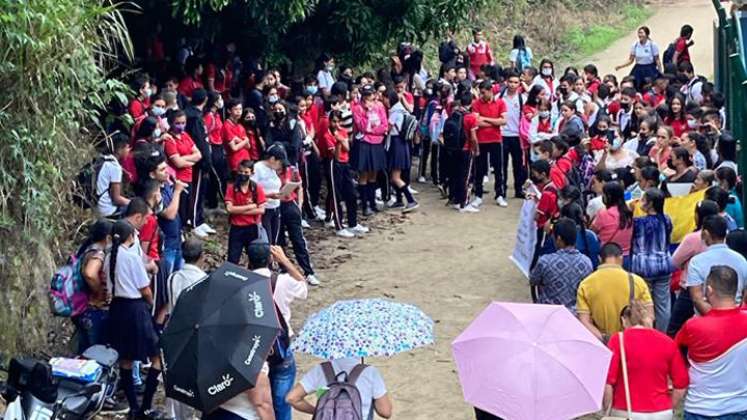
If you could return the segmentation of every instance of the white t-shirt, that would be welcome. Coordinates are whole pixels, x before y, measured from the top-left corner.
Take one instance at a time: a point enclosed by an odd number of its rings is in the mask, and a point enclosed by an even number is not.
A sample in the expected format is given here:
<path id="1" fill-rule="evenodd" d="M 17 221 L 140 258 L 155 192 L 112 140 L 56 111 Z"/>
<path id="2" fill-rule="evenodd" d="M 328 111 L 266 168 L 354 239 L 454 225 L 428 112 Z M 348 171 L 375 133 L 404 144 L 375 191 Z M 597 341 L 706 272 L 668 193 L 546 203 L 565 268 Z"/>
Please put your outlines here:
<path id="1" fill-rule="evenodd" d="M 330 72 L 325 70 L 318 70 L 317 77 L 318 87 L 325 90 L 329 91 L 335 82 L 334 78 Z"/>
<path id="2" fill-rule="evenodd" d="M 105 161 L 99 171 L 96 183 L 96 189 L 95 193 L 98 198 L 97 205 L 97 209 L 100 215 L 105 217 L 110 216 L 116 212 L 117 208 L 112 201 L 109 190 L 112 183 L 122 183 L 123 170 L 116 158 L 112 155 L 108 155 L 104 157 Z"/>
<path id="3" fill-rule="evenodd" d="M 592 199 L 588 202 L 586 212 L 589 218 L 589 220 L 593 220 L 598 212 L 606 207 L 603 202 L 602 196 L 597 196 Z"/>
<path id="4" fill-rule="evenodd" d="M 506 117 L 507 119 L 506 125 L 502 127 L 502 135 L 509 137 L 519 137 L 519 128 L 521 115 L 520 102 L 520 95 L 518 92 L 511 97 L 507 91 L 502 97 L 502 99 L 506 105 L 507 111 Z M 523 97 L 521 103 L 526 102 Z"/>
<path id="5" fill-rule="evenodd" d="M 261 420 L 255 408 L 251 402 L 245 391 L 236 396 L 221 405 L 220 408 L 230 412 L 246 420 Z M 262 367 L 260 374 L 269 375 L 269 365 L 265 362 Z"/>
<path id="6" fill-rule="evenodd" d="M 139 248 L 139 244 L 135 243 L 128 248 L 122 245 L 118 249 L 115 268 L 116 284 L 113 288 L 111 276 L 110 275 L 110 263 L 111 253 L 107 254 L 104 264 L 104 270 L 106 277 L 108 290 L 113 290 L 113 296 L 122 298 L 133 299 L 137 299 L 142 298 L 140 290 L 150 285 L 150 280 L 145 268 L 142 257 L 137 254 L 136 249 Z"/>
<path id="7" fill-rule="evenodd" d="M 657 44 L 650 40 L 648 40 L 645 44 L 641 44 L 638 40 L 631 46 L 630 54 L 635 57 L 635 63 L 638 65 L 648 65 L 656 63 L 654 58 L 659 56 L 659 48 Z"/>
<path id="8" fill-rule="evenodd" d="M 362 403 L 363 419 L 371 418 L 371 412 L 373 408 L 373 401 L 386 395 L 387 391 L 382 377 L 377 368 L 373 366 L 368 366 L 357 380 L 356 385 L 361 397 Z M 323 371 L 321 365 L 317 365 L 304 375 L 300 382 L 306 394 L 314 393 L 319 389 L 327 389 L 327 381 Z M 344 371 L 349 374 L 359 362 L 359 359 L 351 358 L 345 358 L 331 361 L 336 374 Z"/>
<path id="9" fill-rule="evenodd" d="M 388 122 L 390 126 L 390 133 L 392 136 L 396 136 L 400 134 L 402 126 L 404 119 L 404 114 L 407 112 L 401 102 L 397 102 L 389 111 Z"/>
<path id="10" fill-rule="evenodd" d="M 519 54 L 519 49 L 512 49 L 509 55 L 510 62 L 513 62 L 517 64 L 517 68 L 520 63 L 518 62 Z M 533 59 L 533 54 L 531 48 L 527 47 L 525 47 L 526 56 L 529 63 L 531 63 Z"/>
<path id="11" fill-rule="evenodd" d="M 280 179 L 275 170 L 270 167 L 265 161 L 258 161 L 254 167 L 254 173 L 252 177 L 253 181 L 262 186 L 266 194 L 279 193 L 282 184 Z M 271 199 L 267 198 L 265 205 L 265 208 L 270 209 L 277 209 L 280 205 L 280 199 Z"/>
<path id="12" fill-rule="evenodd" d="M 625 154 L 616 159 L 612 154 L 608 154 L 605 161 L 605 165 L 606 169 L 611 171 L 619 168 L 623 168 L 627 167 L 632 166 L 635 160 L 639 156 L 636 152 L 628 150 L 623 146 L 622 151 Z"/>
<path id="13" fill-rule="evenodd" d="M 169 313 L 173 313 L 174 307 L 183 291 L 205 278 L 208 275 L 198 267 L 192 264 L 185 264 L 182 269 L 172 273 L 168 283 L 169 298 L 168 309 Z"/>
<path id="14" fill-rule="evenodd" d="M 308 295 L 308 287 L 306 281 L 297 281 L 287 274 L 279 274 L 273 295 L 273 298 L 285 320 L 289 330 L 289 337 L 295 335 L 290 323 L 292 314 L 291 307 L 292 302 L 296 299 L 306 300 Z M 270 270 L 266 268 L 254 270 L 257 274 L 267 277 L 271 276 Z"/>

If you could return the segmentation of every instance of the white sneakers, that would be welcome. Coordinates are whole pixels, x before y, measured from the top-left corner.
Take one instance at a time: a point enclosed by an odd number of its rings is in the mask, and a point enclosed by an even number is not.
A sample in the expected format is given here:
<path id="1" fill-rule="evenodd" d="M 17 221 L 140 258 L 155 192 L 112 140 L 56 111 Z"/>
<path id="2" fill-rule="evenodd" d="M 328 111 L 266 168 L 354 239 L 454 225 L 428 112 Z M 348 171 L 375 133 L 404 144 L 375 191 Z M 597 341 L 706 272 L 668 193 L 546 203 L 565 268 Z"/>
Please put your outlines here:
<path id="1" fill-rule="evenodd" d="M 475 208 L 479 208 L 482 204 L 483 202 L 482 198 L 478 197 L 475 197 L 469 205 Z"/>
<path id="2" fill-rule="evenodd" d="M 504 208 L 508 206 L 508 204 L 504 197 L 502 196 L 498 196 L 496 199 L 496 204 L 501 207 L 505 207 Z"/>
<path id="3" fill-rule="evenodd" d="M 415 195 L 419 194 L 419 192 L 411 187 L 411 186 L 408 185 L 408 189 L 411 194 Z"/>
<path id="4" fill-rule="evenodd" d="M 324 210 L 317 205 L 317 206 L 314 207 L 314 211 L 316 214 L 316 216 L 317 220 L 322 221 L 326 218 L 326 214 L 325 210 Z"/>
<path id="5" fill-rule="evenodd" d="M 358 224 L 354 227 L 350 228 L 347 229 L 351 232 L 357 235 L 360 235 L 364 234 L 369 233 L 370 229 L 360 224 Z"/>
<path id="6" fill-rule="evenodd" d="M 480 209 L 476 207 L 475 207 L 471 204 L 469 204 L 462 208 L 458 208 L 458 211 L 461 213 L 476 213 L 480 212 Z"/>
<path id="7" fill-rule="evenodd" d="M 307 229 L 311 228 L 310 224 L 304 219 L 303 220 L 302 218 L 301 223 L 302 228 Z"/>
<path id="8" fill-rule="evenodd" d="M 211 234 L 215 234 L 216 232 L 213 228 L 205 223 L 203 223 L 197 227 L 192 230 L 192 233 L 199 237 L 204 239 L 205 238 L 209 235 Z"/>
<path id="9" fill-rule="evenodd" d="M 344 229 L 337 230 L 336 233 L 337 236 L 343 238 L 354 238 L 355 234 L 348 229 L 342 228 Z"/>
<path id="10" fill-rule="evenodd" d="M 422 176 L 420 176 L 419 178 L 418 176 L 417 182 L 420 183 L 426 183 L 426 178 Z"/>
<path id="11" fill-rule="evenodd" d="M 305 279 L 309 285 L 316 286 L 320 285 L 320 281 L 319 280 L 314 274 L 309 274 L 311 275 L 307 275 Z"/>

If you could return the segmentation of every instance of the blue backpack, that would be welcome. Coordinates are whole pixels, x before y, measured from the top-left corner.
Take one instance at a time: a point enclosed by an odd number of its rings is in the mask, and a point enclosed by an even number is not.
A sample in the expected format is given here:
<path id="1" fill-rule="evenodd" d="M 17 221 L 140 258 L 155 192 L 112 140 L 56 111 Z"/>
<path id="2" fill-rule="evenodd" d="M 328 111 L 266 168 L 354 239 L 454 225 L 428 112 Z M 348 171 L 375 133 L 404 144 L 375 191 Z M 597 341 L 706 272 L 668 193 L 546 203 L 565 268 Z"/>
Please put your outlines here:
<path id="1" fill-rule="evenodd" d="M 527 51 L 523 48 L 518 50 L 516 62 L 516 66 L 519 72 L 523 71 L 526 68 L 531 66 L 531 60 Z"/>

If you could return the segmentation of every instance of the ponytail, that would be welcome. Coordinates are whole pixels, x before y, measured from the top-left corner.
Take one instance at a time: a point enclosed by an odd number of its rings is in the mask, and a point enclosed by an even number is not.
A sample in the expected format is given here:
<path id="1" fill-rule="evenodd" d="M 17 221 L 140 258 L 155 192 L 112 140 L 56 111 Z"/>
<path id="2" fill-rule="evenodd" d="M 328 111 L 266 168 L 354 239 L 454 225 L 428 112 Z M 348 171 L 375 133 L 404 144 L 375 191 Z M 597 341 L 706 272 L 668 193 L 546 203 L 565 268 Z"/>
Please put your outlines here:
<path id="1" fill-rule="evenodd" d="M 116 222 L 112 228 L 111 235 L 112 233 L 112 245 L 110 255 L 109 276 L 113 287 L 113 289 L 116 281 L 116 263 L 118 251 L 121 244 L 127 241 L 134 233 L 134 229 L 130 223 L 123 220 L 121 220 Z"/>

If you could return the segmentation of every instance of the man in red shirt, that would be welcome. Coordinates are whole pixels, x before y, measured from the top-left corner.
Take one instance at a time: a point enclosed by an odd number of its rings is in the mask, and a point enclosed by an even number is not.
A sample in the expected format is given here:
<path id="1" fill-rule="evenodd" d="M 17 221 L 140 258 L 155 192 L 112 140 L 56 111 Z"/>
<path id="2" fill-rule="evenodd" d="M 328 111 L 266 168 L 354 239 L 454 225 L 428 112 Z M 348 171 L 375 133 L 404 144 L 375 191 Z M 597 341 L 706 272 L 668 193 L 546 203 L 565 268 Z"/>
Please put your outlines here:
<path id="1" fill-rule="evenodd" d="M 687 350 L 690 363 L 690 383 L 684 406 L 686 419 L 716 418 L 741 419 L 747 418 L 747 338 L 747 313 L 739 309 L 735 298 L 738 288 L 738 276 L 733 268 L 722 265 L 712 267 L 707 279 L 706 297 L 712 309 L 704 315 L 694 317 L 687 321 L 675 337 L 675 341 L 678 346 Z"/>
<path id="2" fill-rule="evenodd" d="M 686 61 L 691 62 L 689 51 L 690 46 L 694 45 L 694 43 L 691 39 L 694 30 L 692 26 L 687 24 L 682 27 L 680 32 L 680 36 L 675 42 L 675 50 L 673 58 L 673 62 L 677 65 L 681 63 Z"/>
<path id="3" fill-rule="evenodd" d="M 551 221 L 557 217 L 559 213 L 558 203 L 557 205 L 558 192 L 557 188 L 550 179 L 550 174 L 551 164 L 546 160 L 537 160 L 530 165 L 530 179 L 539 192 L 539 196 L 534 196 L 533 198 L 537 203 L 536 213 L 535 217 L 537 228 L 537 240 L 533 259 L 530 268 L 534 267 L 540 255 L 540 251 L 544 244 L 545 234 L 550 232 L 551 226 Z M 532 196 L 530 194 L 527 198 Z"/>
<path id="4" fill-rule="evenodd" d="M 495 180 L 495 190 L 496 200 L 505 198 L 505 193 L 502 189 L 502 162 L 503 158 L 501 126 L 505 125 L 507 121 L 507 108 L 504 101 L 494 96 L 492 81 L 484 81 L 480 86 L 480 98 L 472 102 L 472 111 L 478 114 L 478 126 L 476 134 L 480 152 L 477 156 L 475 183 L 475 198 L 472 202 L 473 207 L 478 207 L 482 204 L 483 188 L 483 178 L 489 174 L 489 167 L 493 168 Z"/>

